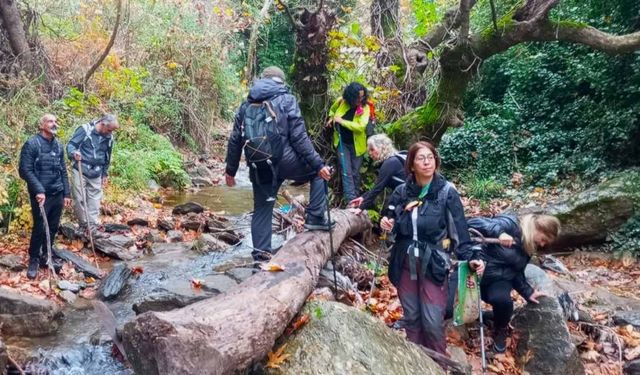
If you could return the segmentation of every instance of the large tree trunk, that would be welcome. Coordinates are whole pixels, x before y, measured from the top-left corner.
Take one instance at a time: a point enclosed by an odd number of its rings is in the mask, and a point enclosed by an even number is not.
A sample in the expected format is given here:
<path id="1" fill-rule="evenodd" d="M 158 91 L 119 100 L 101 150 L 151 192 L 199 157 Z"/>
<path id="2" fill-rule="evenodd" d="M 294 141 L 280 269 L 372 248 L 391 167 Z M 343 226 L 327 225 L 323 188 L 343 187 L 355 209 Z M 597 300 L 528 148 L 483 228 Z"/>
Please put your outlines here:
<path id="1" fill-rule="evenodd" d="M 35 68 L 32 54 L 26 37 L 26 33 L 22 22 L 20 13 L 15 0 L 0 0 L 0 14 L 2 18 L 2 25 L 7 34 L 8 40 L 14 55 L 18 57 L 23 67 L 30 72 L 34 72 Z"/>
<path id="2" fill-rule="evenodd" d="M 287 268 L 282 272 L 259 272 L 228 293 L 170 312 L 148 312 L 139 316 L 136 320 L 125 325 L 123 335 L 125 351 L 137 374 L 228 374 L 247 367 L 265 356 L 291 320 L 299 311 L 318 280 L 319 272 L 330 257 L 329 232 L 307 232 L 298 235 L 284 246 L 271 261 Z M 368 228 L 370 223 L 366 216 L 352 214 L 346 211 L 332 211 L 337 224 L 333 231 L 333 249 L 337 249 L 345 239 Z"/>
<path id="3" fill-rule="evenodd" d="M 245 78 L 247 82 L 251 82 L 255 76 L 257 76 L 256 68 L 257 64 L 257 58 L 256 54 L 258 37 L 260 28 L 269 15 L 269 10 L 273 3 L 273 0 L 264 0 L 263 6 L 259 13 L 257 18 L 255 19 L 251 28 L 251 32 L 249 40 L 249 46 L 247 54 L 247 65 L 244 78 Z"/>

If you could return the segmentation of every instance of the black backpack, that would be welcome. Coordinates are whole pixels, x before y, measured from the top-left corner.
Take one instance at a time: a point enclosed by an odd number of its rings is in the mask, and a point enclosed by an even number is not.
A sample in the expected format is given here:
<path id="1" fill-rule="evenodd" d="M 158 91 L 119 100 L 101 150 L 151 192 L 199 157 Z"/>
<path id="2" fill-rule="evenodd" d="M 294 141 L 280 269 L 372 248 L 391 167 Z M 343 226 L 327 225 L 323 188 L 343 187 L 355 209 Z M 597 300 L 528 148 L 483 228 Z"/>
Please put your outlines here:
<path id="1" fill-rule="evenodd" d="M 283 155 L 283 145 L 278 126 L 279 117 L 269 101 L 255 103 L 249 103 L 245 106 L 242 127 L 242 134 L 244 141 L 244 150 L 245 158 L 250 167 L 255 171 L 256 180 L 260 185 L 258 170 L 270 169 L 273 175 L 272 183 L 275 186 L 277 178 L 277 166 Z M 270 195 L 275 194 L 273 191 Z"/>

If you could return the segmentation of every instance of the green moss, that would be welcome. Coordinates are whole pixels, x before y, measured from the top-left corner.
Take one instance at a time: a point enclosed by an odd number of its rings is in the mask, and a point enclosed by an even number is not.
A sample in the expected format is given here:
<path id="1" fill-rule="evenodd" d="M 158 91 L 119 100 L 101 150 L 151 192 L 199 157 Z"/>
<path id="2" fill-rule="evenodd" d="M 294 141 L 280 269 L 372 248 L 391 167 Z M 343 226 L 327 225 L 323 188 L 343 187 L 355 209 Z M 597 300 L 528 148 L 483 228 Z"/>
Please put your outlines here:
<path id="1" fill-rule="evenodd" d="M 560 26 L 566 28 L 572 28 L 579 29 L 584 28 L 589 26 L 589 25 L 583 22 L 576 21 L 572 20 L 561 20 L 559 21 L 554 21 L 555 25 Z"/>
<path id="2" fill-rule="evenodd" d="M 504 32 L 515 24 L 515 22 L 513 19 L 513 13 L 510 13 L 498 19 L 496 23 L 498 28 L 497 33 L 493 25 L 486 28 L 480 32 L 480 35 L 483 40 L 488 40 L 492 38 L 497 34 L 500 34 Z"/>

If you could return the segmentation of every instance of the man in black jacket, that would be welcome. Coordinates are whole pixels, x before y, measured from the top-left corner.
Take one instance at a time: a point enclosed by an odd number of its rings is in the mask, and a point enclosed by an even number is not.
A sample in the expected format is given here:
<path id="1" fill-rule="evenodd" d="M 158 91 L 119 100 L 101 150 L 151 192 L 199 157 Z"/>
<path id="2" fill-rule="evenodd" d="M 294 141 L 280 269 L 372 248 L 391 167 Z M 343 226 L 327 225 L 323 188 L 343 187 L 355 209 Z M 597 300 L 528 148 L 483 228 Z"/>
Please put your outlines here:
<path id="1" fill-rule="evenodd" d="M 19 167 L 19 176 L 26 181 L 30 198 L 33 226 L 29 249 L 30 258 L 27 273 L 28 279 L 36 279 L 38 266 L 46 266 L 47 257 L 46 236 L 43 219 L 39 206 L 43 207 L 49 227 L 49 234 L 52 246 L 59 225 L 63 207 L 71 206 L 70 189 L 64 159 L 64 153 L 62 145 L 55 137 L 58 128 L 56 116 L 46 113 L 39 121 L 39 134 L 33 136 L 27 140 L 21 149 Z"/>
<path id="2" fill-rule="evenodd" d="M 263 72 L 260 79 L 253 83 L 247 99 L 239 108 L 236 115 L 233 129 L 228 144 L 225 175 L 227 186 L 234 186 L 242 152 L 246 141 L 243 130 L 246 109 L 251 104 L 268 102 L 278 118 L 276 123 L 282 146 L 282 155 L 274 170 L 251 168 L 250 175 L 254 197 L 254 211 L 251 223 L 251 231 L 254 250 L 252 254 L 255 260 L 269 260 L 272 254 L 271 240 L 272 230 L 272 213 L 275 201 L 270 198 L 276 194 L 280 186 L 285 179 L 301 182 L 310 181 L 310 201 L 307 211 L 305 227 L 311 230 L 326 230 L 330 228 L 326 213 L 326 204 L 325 183 L 331 176 L 330 170 L 315 150 L 309 137 L 296 99 L 285 85 L 285 76 L 282 70 L 276 67 L 268 67 Z"/>

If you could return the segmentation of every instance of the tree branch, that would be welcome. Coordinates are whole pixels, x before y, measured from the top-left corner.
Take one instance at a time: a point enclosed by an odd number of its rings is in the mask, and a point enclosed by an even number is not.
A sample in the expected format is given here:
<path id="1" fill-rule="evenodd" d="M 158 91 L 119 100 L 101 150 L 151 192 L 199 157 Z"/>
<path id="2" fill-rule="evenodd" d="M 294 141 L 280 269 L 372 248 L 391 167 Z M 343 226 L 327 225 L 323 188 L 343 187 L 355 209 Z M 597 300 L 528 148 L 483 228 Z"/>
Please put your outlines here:
<path id="1" fill-rule="evenodd" d="M 263 22 L 268 16 L 270 8 L 272 4 L 272 0 L 264 0 L 263 6 L 260 11 L 258 16 L 253 23 L 249 40 L 249 46 L 247 54 L 247 65 L 244 78 L 249 82 L 254 78 L 256 67 L 256 60 L 258 36 L 259 30 Z"/>
<path id="2" fill-rule="evenodd" d="M 640 49 L 640 31 L 623 35 L 616 35 L 607 33 L 590 26 L 566 22 L 547 21 L 534 31 L 528 41 L 563 41 L 582 44 L 586 45 L 596 50 L 613 55 L 633 52 Z"/>
<path id="3" fill-rule="evenodd" d="M 319 14 L 322 9 L 322 8 L 324 4 L 324 0 L 320 0 L 320 2 L 317 9 L 314 13 L 314 15 L 315 15 Z"/>
<path id="4" fill-rule="evenodd" d="M 294 30 L 298 30 L 303 29 L 304 25 L 298 21 L 296 21 L 286 3 L 285 3 L 281 0 L 277 0 L 277 3 L 283 8 L 289 19 L 291 23 Z"/>
<path id="5" fill-rule="evenodd" d="M 473 0 L 460 0 L 459 8 L 460 26 L 458 40 L 459 44 L 467 44 L 469 39 L 470 17 L 470 11 L 472 6 Z"/>
<path id="6" fill-rule="evenodd" d="M 113 31 L 109 41 L 103 52 L 96 62 L 95 62 L 87 72 L 84 78 L 83 83 L 83 90 L 85 89 L 88 81 L 102 63 L 109 53 L 111 49 L 115 42 L 120 23 L 121 15 L 122 4 L 122 0 L 117 0 L 117 14 L 115 23 Z"/>
<path id="7" fill-rule="evenodd" d="M 548 19 L 548 15 L 551 9 L 557 5 L 560 0 L 527 0 L 526 4 L 516 11 L 513 19 L 520 22 L 524 21 L 537 22 L 543 20 Z"/>

